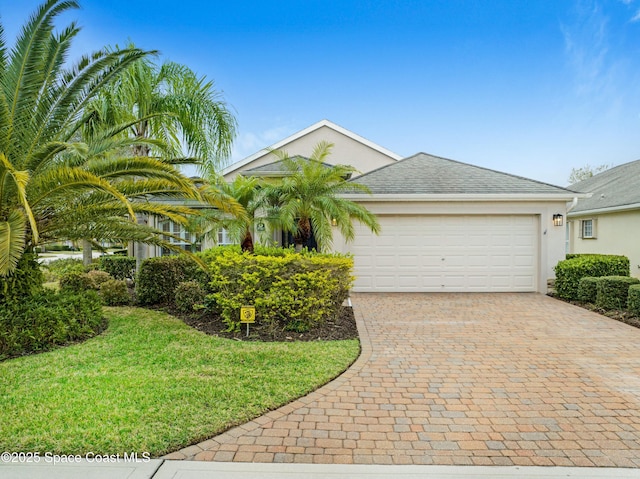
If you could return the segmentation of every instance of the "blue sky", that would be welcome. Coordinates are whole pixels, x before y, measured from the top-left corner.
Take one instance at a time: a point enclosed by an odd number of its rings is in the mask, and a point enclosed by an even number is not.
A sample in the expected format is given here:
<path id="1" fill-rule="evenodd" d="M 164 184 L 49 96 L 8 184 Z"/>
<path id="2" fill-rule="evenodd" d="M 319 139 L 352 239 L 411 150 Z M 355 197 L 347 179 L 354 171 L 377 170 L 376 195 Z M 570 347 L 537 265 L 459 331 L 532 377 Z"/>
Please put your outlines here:
<path id="1" fill-rule="evenodd" d="M 232 160 L 237 160 L 325 118 L 405 157 L 421 151 L 564 186 L 572 167 L 618 164 L 640 159 L 640 0 L 412 0 L 400 1 L 348 0 L 250 1 L 80 0 L 82 8 L 64 16 L 62 24 L 75 18 L 83 29 L 76 41 L 76 54 L 133 40 L 140 48 L 160 50 L 160 59 L 181 62 L 215 82 L 240 123 Z M 17 29 L 40 2 L 33 0 L 0 0 L 0 16 L 8 42 L 12 45 Z"/>

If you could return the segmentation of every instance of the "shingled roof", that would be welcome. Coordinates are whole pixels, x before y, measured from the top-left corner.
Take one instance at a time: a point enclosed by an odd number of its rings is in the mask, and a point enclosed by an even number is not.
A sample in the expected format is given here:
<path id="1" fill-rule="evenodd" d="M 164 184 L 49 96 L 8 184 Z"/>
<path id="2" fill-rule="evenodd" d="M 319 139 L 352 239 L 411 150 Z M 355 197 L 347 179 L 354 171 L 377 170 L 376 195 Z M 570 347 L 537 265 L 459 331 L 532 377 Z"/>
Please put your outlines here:
<path id="1" fill-rule="evenodd" d="M 574 215 L 581 212 L 613 208 L 625 209 L 634 205 L 640 205 L 640 159 L 632 162 L 620 165 L 604 171 L 578 183 L 573 184 L 569 188 L 573 190 L 593 194 L 590 198 L 580 199 L 570 214 Z"/>
<path id="2" fill-rule="evenodd" d="M 489 195 L 504 194 L 570 194 L 574 192 L 564 188 L 533 180 L 472 165 L 423 153 L 419 153 L 395 163 L 372 171 L 351 181 L 365 185 L 370 189 L 372 194 L 485 194 Z"/>
<path id="3" fill-rule="evenodd" d="M 245 170 L 241 174 L 245 176 L 284 176 L 290 173 L 282 159 L 274 162 Z M 296 155 L 291 159 L 310 161 L 307 157 Z M 322 164 L 326 167 L 331 167 L 332 165 L 323 162 Z"/>

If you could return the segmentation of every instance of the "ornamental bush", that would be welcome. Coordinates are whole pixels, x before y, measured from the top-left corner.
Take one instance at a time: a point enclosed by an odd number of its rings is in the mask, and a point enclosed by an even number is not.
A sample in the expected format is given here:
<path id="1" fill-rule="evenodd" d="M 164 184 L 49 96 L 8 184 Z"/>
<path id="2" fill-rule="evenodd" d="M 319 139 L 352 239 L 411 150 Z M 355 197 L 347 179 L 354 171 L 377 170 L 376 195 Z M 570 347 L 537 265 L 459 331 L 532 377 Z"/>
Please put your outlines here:
<path id="1" fill-rule="evenodd" d="M 132 257 L 116 255 L 107 255 L 99 257 L 99 269 L 106 272 L 115 279 L 120 280 L 128 279 L 132 280 L 135 278 L 136 262 L 136 258 Z"/>
<path id="2" fill-rule="evenodd" d="M 70 292 L 56 292 L 49 290 L 43 290 L 21 301 L 10 304 L 0 305 L 0 360 L 12 357 L 48 350 L 58 346 L 92 337 L 104 329 L 105 321 L 102 316 L 100 300 L 94 290 L 77 294 Z"/>
<path id="3" fill-rule="evenodd" d="M 629 287 L 634 284 L 639 284 L 640 280 L 636 278 L 625 276 L 606 276 L 598 278 L 597 285 L 596 305 L 601 308 L 606 309 L 616 309 L 621 310 L 626 309 L 628 296 Z"/>
<path id="4" fill-rule="evenodd" d="M 97 270 L 89 270 L 86 274 L 91 280 L 93 284 L 94 289 L 99 289 L 101 285 L 107 281 L 114 279 L 111 275 L 105 271 Z"/>
<path id="5" fill-rule="evenodd" d="M 580 256 L 558 262 L 555 268 L 556 277 L 555 286 L 557 294 L 560 298 L 571 300 L 578 300 L 578 288 L 580 279 L 588 276 L 592 277 L 611 276 L 629 276 L 630 272 L 629 260 L 626 256 L 608 255 L 580 255 Z"/>
<path id="6" fill-rule="evenodd" d="M 7 304 L 16 301 L 21 301 L 25 298 L 34 294 L 41 290 L 44 278 L 37 261 L 37 257 L 35 253 L 24 253 L 18 262 L 16 269 L 6 277 L 0 277 L 0 304 Z"/>
<path id="7" fill-rule="evenodd" d="M 190 281 L 182 282 L 176 287 L 174 304 L 178 310 L 186 313 L 193 312 L 195 306 L 204 302 L 206 292 L 199 282 L 192 280 Z"/>
<path id="8" fill-rule="evenodd" d="M 597 283 L 600 278 L 592 277 L 585 277 L 580 279 L 577 294 L 578 300 L 589 303 L 595 303 L 596 299 L 597 289 Z"/>
<path id="9" fill-rule="evenodd" d="M 100 297 L 105 305 L 110 306 L 116 306 L 127 305 L 132 302 L 132 298 L 130 294 L 125 280 L 110 279 L 99 286 L 99 293 Z"/>
<path id="10" fill-rule="evenodd" d="M 283 328 L 302 332 L 311 329 L 314 325 L 337 315 L 343 302 L 347 297 L 353 281 L 351 273 L 353 262 L 351 258 L 340 255 L 318 254 L 299 254 L 291 250 L 280 250 L 281 256 L 254 255 L 227 250 L 216 256 L 215 260 L 209 264 L 212 294 L 207 296 L 207 307 L 220 315 L 230 331 L 238 331 L 240 327 L 240 308 L 244 305 L 254 305 L 256 309 L 256 325 L 269 333 Z"/>
<path id="11" fill-rule="evenodd" d="M 136 281 L 136 295 L 138 303 L 143 305 L 160 304 L 173 304 L 175 297 L 175 292 L 179 283 L 192 280 L 196 280 L 203 284 L 208 283 L 208 276 L 191 258 L 184 256 L 165 256 L 146 259 L 142 263 Z"/>
<path id="12" fill-rule="evenodd" d="M 61 291 L 80 293 L 84 291 L 97 289 L 94 280 L 89 274 L 76 271 L 72 271 L 62 275 L 59 282 Z"/>
<path id="13" fill-rule="evenodd" d="M 74 271 L 80 273 L 86 272 L 82 259 L 70 258 L 63 258 L 52 261 L 44 266 L 45 281 L 52 282 L 57 281 L 65 274 Z"/>
<path id="14" fill-rule="evenodd" d="M 628 292 L 628 297 L 627 306 L 629 311 L 636 316 L 640 316 L 640 284 L 630 285 Z"/>

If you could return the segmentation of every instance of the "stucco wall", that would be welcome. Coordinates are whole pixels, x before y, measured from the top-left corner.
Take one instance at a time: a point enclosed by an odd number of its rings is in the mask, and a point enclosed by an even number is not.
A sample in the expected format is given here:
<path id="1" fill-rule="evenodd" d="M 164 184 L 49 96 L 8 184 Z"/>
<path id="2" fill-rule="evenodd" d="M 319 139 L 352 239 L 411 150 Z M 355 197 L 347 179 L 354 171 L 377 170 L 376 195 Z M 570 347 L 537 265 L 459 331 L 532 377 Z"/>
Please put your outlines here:
<path id="1" fill-rule="evenodd" d="M 640 211 L 634 211 L 578 216 L 570 218 L 569 227 L 569 252 L 577 253 L 617 254 L 629 257 L 630 263 L 630 272 L 632 276 L 640 277 Z M 596 239 L 580 239 L 580 222 L 584 219 L 596 219 Z"/>
<path id="2" fill-rule="evenodd" d="M 380 215 L 413 215 L 417 214 L 434 215 L 468 215 L 472 214 L 487 215 L 534 215 L 539 219 L 538 258 L 538 292 L 547 293 L 547 279 L 555 278 L 554 268 L 557 262 L 565 258 L 565 247 L 566 241 L 565 228 L 554 226 L 552 220 L 553 215 L 559 213 L 565 216 L 566 206 L 566 201 L 426 201 L 362 201 L 361 203 L 374 213 Z M 348 252 L 349 248 L 338 230 L 334 227 L 334 250 L 338 252 Z"/>
<path id="3" fill-rule="evenodd" d="M 312 153 L 315 146 L 321 141 L 326 141 L 334 144 L 331 155 L 326 159 L 326 163 L 351 165 L 362 174 L 372 170 L 395 162 L 396 160 L 345 135 L 326 126 L 323 126 L 285 145 L 280 149 L 287 152 L 291 156 L 298 155 L 309 157 Z M 236 175 L 245 170 L 254 168 L 278 161 L 275 155 L 265 152 L 264 156 L 260 157 L 230 173 L 225 176 L 225 180 L 232 181 Z"/>

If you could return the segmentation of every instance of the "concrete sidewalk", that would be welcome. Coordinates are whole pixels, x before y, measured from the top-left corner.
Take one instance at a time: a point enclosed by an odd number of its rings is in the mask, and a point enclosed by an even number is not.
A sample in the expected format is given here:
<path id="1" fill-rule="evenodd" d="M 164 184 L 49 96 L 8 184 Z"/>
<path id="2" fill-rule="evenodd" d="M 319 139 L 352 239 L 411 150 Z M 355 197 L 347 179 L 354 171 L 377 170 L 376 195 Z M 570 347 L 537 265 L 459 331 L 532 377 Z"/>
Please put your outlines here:
<path id="1" fill-rule="evenodd" d="M 503 479 L 546 479 L 569 478 L 600 479 L 640 479 L 640 469 L 610 468 L 569 468 L 565 467 L 475 466 L 357 465 L 317 464 L 277 464 L 208 462 L 161 460 L 156 459 L 148 462 L 128 463 L 90 463 L 86 461 L 70 464 L 52 464 L 48 463 L 26 464 L 0 463 L 0 476 L 4 479 L 182 479 L 332 479 L 385 479 L 392 476 L 401 479 L 486 479 L 490 478 Z"/>

